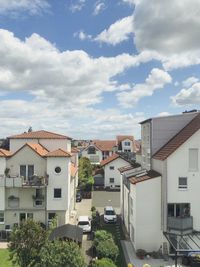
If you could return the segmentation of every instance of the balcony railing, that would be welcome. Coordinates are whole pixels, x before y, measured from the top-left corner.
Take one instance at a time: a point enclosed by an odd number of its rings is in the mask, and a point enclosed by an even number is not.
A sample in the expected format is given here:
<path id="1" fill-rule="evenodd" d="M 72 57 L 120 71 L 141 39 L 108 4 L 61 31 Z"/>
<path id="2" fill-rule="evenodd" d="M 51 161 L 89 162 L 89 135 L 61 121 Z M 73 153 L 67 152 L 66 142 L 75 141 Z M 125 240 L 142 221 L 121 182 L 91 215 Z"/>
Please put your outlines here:
<path id="1" fill-rule="evenodd" d="M 190 230 L 193 230 L 193 217 L 189 216 L 190 217 L 168 217 L 168 221 L 167 224 L 168 230 L 173 230 L 177 231 L 182 232 Z"/>
<path id="2" fill-rule="evenodd" d="M 48 176 L 37 176 L 35 175 L 28 179 L 23 178 L 25 177 L 13 176 L 10 177 L 0 176 L 0 187 L 26 187 L 31 186 L 29 187 L 36 186 L 47 186 L 48 184 Z"/>

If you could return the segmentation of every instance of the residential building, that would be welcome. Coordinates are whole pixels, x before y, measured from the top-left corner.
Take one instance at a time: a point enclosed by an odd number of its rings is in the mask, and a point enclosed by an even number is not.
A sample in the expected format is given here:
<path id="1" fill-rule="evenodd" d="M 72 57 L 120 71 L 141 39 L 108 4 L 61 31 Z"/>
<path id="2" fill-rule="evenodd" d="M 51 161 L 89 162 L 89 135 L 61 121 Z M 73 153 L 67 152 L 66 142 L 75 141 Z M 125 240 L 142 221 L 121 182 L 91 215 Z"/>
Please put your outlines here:
<path id="1" fill-rule="evenodd" d="M 137 151 L 137 146 L 136 148 L 134 137 L 129 135 L 120 135 L 116 137 L 116 140 L 94 140 L 89 143 L 82 151 L 81 153 L 82 157 L 86 157 L 89 158 L 92 164 L 100 164 L 101 161 L 106 159 L 111 156 L 116 152 L 121 152 L 126 153 L 133 154 Z"/>
<path id="2" fill-rule="evenodd" d="M 151 118 L 141 122 L 141 127 L 142 149 L 142 165 L 144 169 L 150 170 L 151 168 L 151 161 L 152 155 L 153 155 L 165 144 L 174 136 L 194 118 L 197 114 L 197 112 L 187 112 L 180 114 L 176 115 L 159 117 Z"/>
<path id="3" fill-rule="evenodd" d="M 128 160 L 119 153 L 114 153 L 113 155 L 102 161 L 101 162 L 101 166 L 103 167 L 104 171 L 104 187 L 107 188 L 120 189 L 121 181 L 121 175 L 119 169 L 127 167 L 126 168 L 134 166 L 139 166 L 140 168 L 140 164 L 135 163 L 135 161 L 132 161 Z"/>
<path id="4" fill-rule="evenodd" d="M 198 190 L 200 187 L 200 112 L 193 112 L 166 118 L 152 119 L 142 123 L 142 145 L 147 144 L 147 138 L 148 134 L 144 134 L 144 130 L 148 123 L 151 129 L 149 137 L 149 142 L 151 169 L 150 171 L 148 165 L 143 164 L 141 170 L 133 170 L 131 173 L 127 171 L 122 171 L 123 183 L 121 197 L 122 201 L 121 205 L 122 215 L 122 219 L 135 249 L 144 249 L 148 251 L 157 251 L 161 248 L 166 252 L 170 254 L 181 253 L 179 250 L 195 249 L 199 241 L 197 234 L 200 230 L 200 216 L 198 203 L 200 202 L 200 196 Z M 161 135 L 166 128 L 167 123 L 169 131 L 165 136 L 158 137 L 159 140 L 154 140 L 158 132 L 152 130 L 158 129 Z M 149 158 L 149 156 L 146 152 L 143 156 Z M 143 167 L 147 165 L 147 170 Z"/>
<path id="5" fill-rule="evenodd" d="M 78 162 L 72 162 L 71 145 L 71 138 L 58 134 L 45 131 L 35 131 L 16 135 L 9 137 L 10 145 L 10 150 L 8 151 L 1 149 L 0 152 L 0 230 L 7 228 L 11 228 L 15 225 L 28 218 L 32 218 L 46 225 L 50 224 L 55 215 L 57 218 L 58 225 L 63 225 L 69 221 L 70 211 L 74 209 L 74 196 L 76 184 L 77 170 L 77 166 Z"/>

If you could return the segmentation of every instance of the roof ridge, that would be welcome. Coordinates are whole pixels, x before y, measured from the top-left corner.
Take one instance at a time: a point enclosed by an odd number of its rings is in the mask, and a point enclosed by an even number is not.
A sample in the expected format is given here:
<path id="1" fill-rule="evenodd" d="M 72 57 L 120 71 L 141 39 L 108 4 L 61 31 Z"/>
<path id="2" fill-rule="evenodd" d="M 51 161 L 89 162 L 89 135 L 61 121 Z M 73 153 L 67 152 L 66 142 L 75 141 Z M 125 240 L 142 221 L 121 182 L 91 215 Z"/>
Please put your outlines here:
<path id="1" fill-rule="evenodd" d="M 176 134 L 166 143 L 156 152 L 154 154 L 152 157 L 156 159 L 156 154 L 158 157 L 157 153 L 158 155 L 162 150 L 182 133 L 187 130 L 188 127 L 193 123 L 194 123 L 195 120 L 200 120 L 200 112 L 197 112 L 197 115 L 189 122 Z M 195 130 L 181 142 L 180 140 L 180 142 L 175 149 L 170 149 L 169 153 L 164 157 L 164 155 L 161 160 L 164 160 L 169 156 L 178 148 L 184 143 L 195 133 L 200 129 L 200 124 L 199 122 L 199 127 L 193 129 Z"/>

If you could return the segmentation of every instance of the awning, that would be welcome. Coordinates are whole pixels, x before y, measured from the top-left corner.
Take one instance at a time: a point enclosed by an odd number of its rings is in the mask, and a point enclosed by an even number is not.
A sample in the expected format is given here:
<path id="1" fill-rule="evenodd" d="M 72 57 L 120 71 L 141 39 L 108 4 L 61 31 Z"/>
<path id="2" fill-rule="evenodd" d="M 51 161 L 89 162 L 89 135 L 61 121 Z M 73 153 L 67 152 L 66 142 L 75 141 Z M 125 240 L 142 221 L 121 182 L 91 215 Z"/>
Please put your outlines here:
<path id="1" fill-rule="evenodd" d="M 70 240 L 80 244 L 81 243 L 82 243 L 83 230 L 79 227 L 75 225 L 67 224 L 60 226 L 52 230 L 52 231 L 49 237 L 49 240 L 53 241 L 53 240 L 57 239 Z"/>
<path id="2" fill-rule="evenodd" d="M 193 232 L 186 234 L 177 234 L 166 232 L 163 233 L 174 250 L 174 252 L 179 254 L 179 255 L 183 254 L 185 255 L 190 252 L 200 252 L 200 232 L 196 231 L 193 231 Z"/>

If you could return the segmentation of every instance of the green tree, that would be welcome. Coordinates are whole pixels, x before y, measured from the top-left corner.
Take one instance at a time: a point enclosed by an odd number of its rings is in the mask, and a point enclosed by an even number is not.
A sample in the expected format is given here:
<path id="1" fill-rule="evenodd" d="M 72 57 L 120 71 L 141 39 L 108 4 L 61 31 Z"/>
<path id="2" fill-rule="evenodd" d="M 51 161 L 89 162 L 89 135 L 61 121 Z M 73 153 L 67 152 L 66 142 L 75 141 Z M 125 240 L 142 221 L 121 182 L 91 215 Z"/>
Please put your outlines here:
<path id="1" fill-rule="evenodd" d="M 92 267 L 117 267 L 113 262 L 111 259 L 105 258 L 101 258 L 103 259 L 96 260 L 92 265 Z"/>
<path id="2" fill-rule="evenodd" d="M 99 230 L 95 232 L 94 242 L 94 246 L 97 247 L 98 244 L 103 241 L 110 240 L 111 240 L 112 243 L 113 239 L 113 238 L 111 233 L 104 230 Z"/>
<path id="3" fill-rule="evenodd" d="M 39 253 L 44 244 L 45 244 L 47 236 L 47 232 L 41 227 L 39 223 L 35 222 L 32 220 L 28 220 L 23 222 L 20 226 L 13 229 L 12 233 L 11 233 L 9 246 L 10 256 L 11 259 L 14 264 L 18 264 L 22 267 L 28 267 L 35 266 L 36 263 L 40 261 Z"/>
<path id="4" fill-rule="evenodd" d="M 72 242 L 69 242 L 57 240 L 53 242 L 48 241 L 41 250 L 40 255 L 40 263 L 35 266 L 40 267 L 85 267 L 86 265 L 84 261 L 84 259 L 81 253 L 81 251 L 79 247 L 76 243 Z"/>
<path id="5" fill-rule="evenodd" d="M 87 191 L 91 191 L 92 186 L 94 182 L 94 180 L 92 176 L 92 166 L 89 159 L 85 157 L 82 157 L 79 161 L 79 185 L 82 189 Z"/>
<path id="6" fill-rule="evenodd" d="M 119 254 L 119 250 L 117 246 L 114 242 L 113 240 L 107 240 L 99 242 L 97 246 L 96 247 L 97 257 L 101 259 L 102 258 L 111 258 L 115 263 Z"/>

